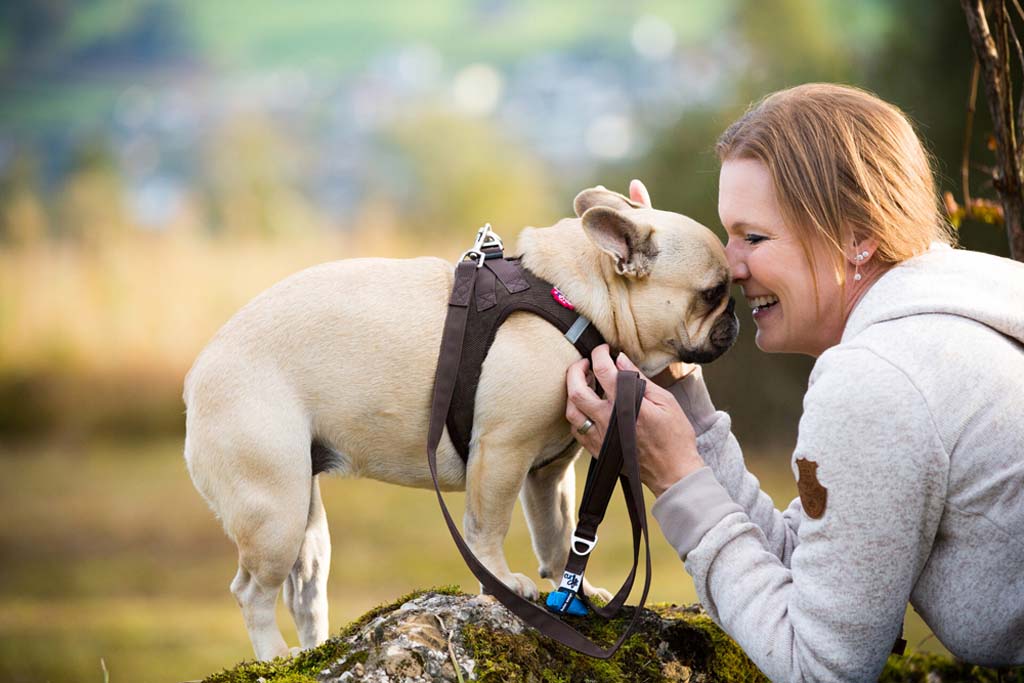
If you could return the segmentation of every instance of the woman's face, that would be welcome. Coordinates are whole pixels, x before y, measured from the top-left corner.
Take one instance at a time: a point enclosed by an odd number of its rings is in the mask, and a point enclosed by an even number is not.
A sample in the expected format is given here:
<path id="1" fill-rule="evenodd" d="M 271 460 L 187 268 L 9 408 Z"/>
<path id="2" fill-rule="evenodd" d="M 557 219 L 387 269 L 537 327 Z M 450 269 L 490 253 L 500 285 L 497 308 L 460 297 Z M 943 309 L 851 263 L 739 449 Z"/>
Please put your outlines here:
<path id="1" fill-rule="evenodd" d="M 840 341 L 844 323 L 843 290 L 838 282 L 827 252 L 817 239 L 810 247 L 814 258 L 817 286 L 798 236 L 784 221 L 768 168 L 760 161 L 748 159 L 732 159 L 724 162 L 721 167 L 719 195 L 719 215 L 728 237 L 726 251 L 734 282 L 740 286 L 753 312 L 757 347 L 766 352 L 802 353 L 816 357 Z"/>

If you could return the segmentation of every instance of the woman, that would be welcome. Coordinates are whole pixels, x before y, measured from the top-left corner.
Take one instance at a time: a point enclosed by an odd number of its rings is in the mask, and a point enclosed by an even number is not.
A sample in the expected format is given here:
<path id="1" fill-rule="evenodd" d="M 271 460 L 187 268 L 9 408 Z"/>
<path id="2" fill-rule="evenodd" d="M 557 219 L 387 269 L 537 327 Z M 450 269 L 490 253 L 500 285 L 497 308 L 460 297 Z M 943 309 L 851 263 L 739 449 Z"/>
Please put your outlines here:
<path id="1" fill-rule="evenodd" d="M 666 390 L 649 382 L 638 423 L 641 476 L 658 498 L 652 512 L 692 576 L 704 608 L 772 680 L 876 680 L 899 633 L 908 599 L 955 656 L 988 666 L 1024 664 L 1024 264 L 955 249 L 939 208 L 927 156 L 903 112 L 871 95 L 851 87 L 812 83 L 776 93 L 754 106 L 722 135 L 717 148 L 721 163 L 719 213 L 729 239 L 726 248 L 734 280 L 752 307 L 758 348 L 769 353 L 800 353 L 815 356 L 792 464 L 801 496 L 780 513 L 746 469 L 727 414 L 715 411 L 698 368 Z M 577 438 L 596 454 L 611 407 L 587 386 L 589 362 L 584 359 L 569 369 L 567 417 L 578 428 L 589 419 L 596 425 Z M 604 346 L 592 355 L 593 372 L 604 387 L 614 386 L 616 368 L 636 369 L 624 356 L 613 362 Z M 641 185 L 634 183 L 633 198 L 650 203 Z"/>

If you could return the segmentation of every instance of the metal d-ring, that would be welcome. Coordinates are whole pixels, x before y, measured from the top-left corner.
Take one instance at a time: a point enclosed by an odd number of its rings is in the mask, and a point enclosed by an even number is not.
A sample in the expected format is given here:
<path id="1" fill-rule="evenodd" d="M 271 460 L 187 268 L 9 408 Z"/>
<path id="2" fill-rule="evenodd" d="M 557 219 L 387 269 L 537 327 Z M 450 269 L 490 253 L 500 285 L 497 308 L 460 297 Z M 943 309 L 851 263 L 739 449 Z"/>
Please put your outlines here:
<path id="1" fill-rule="evenodd" d="M 575 553 L 580 556 L 584 556 L 590 554 L 596 545 L 598 540 L 596 534 L 593 540 L 581 537 L 574 533 L 571 542 L 572 548 Z M 577 544 L 583 547 L 583 551 L 577 550 Z"/>
<path id="2" fill-rule="evenodd" d="M 503 243 L 499 235 L 493 232 L 489 223 L 487 223 L 478 230 L 473 247 L 462 254 L 459 260 L 460 262 L 469 259 L 475 261 L 478 269 L 483 266 L 486 256 L 484 249 L 490 247 L 496 247 L 503 252 Z"/>

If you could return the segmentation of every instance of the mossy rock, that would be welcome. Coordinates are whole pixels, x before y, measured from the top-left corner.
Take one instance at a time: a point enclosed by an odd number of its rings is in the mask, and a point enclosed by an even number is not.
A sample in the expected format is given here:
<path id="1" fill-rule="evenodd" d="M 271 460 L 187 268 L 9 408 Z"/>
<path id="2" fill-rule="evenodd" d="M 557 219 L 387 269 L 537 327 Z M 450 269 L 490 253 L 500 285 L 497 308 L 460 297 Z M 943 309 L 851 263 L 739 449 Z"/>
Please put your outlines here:
<path id="1" fill-rule="evenodd" d="M 335 683 L 363 681 L 462 681 L 551 683 L 676 682 L 707 683 L 768 680 L 739 648 L 700 608 L 658 604 L 642 611 L 637 628 L 612 659 L 602 660 L 582 655 L 531 630 L 490 597 L 464 594 L 451 587 L 413 593 L 368 612 L 318 648 L 271 662 L 249 662 L 206 678 L 206 683 Z M 958 681 L 1024 681 L 1024 669 L 999 672 L 932 655 L 914 654 L 890 659 L 881 680 L 886 682 L 943 683 Z M 619 617 L 608 621 L 595 616 L 572 620 L 574 627 L 605 648 L 615 642 L 632 616 L 633 610 L 627 607 Z"/>

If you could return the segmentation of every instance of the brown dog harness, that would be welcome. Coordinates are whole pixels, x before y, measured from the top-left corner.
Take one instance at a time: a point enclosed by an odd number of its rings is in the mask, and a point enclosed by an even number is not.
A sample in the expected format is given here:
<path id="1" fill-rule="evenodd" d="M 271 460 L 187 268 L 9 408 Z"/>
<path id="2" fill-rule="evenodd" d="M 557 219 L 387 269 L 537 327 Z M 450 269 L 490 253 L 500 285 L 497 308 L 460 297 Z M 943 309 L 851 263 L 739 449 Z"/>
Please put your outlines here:
<path id="1" fill-rule="evenodd" d="M 500 248 L 491 246 L 481 250 L 485 257 L 475 275 L 474 293 L 467 307 L 468 314 L 454 392 L 446 421 L 450 438 L 463 460 L 468 461 L 475 400 L 483 362 L 501 325 L 512 312 L 525 311 L 540 316 L 558 329 L 573 344 L 583 357 L 589 357 L 593 349 L 604 342 L 603 337 L 587 319 L 574 312 L 573 306 L 558 289 L 524 267 L 518 258 L 505 259 Z"/>
<path id="2" fill-rule="evenodd" d="M 479 231 L 475 244 L 458 264 L 443 333 L 433 391 L 427 449 L 428 463 L 443 516 L 460 553 L 485 590 L 538 631 L 584 654 L 604 659 L 612 656 L 634 630 L 650 587 L 651 569 L 646 513 L 636 457 L 636 420 L 646 383 L 636 372 L 618 372 L 616 398 L 607 433 L 598 458 L 591 461 L 569 557 L 559 588 L 548 596 L 546 610 L 516 594 L 481 564 L 463 539 L 442 497 L 437 476 L 436 451 L 446 423 L 453 443 L 465 461 L 468 457 L 474 400 L 482 363 L 501 323 L 514 311 L 523 310 L 537 314 L 560 329 L 586 358 L 604 340 L 586 318 L 576 315 L 555 287 L 526 270 L 517 259 L 504 259 L 500 240 L 486 226 Z M 593 605 L 582 591 L 583 574 L 617 480 L 621 485 L 633 531 L 633 567 L 619 591 L 605 608 Z M 595 644 L 554 614 L 584 615 L 588 609 L 608 619 L 619 613 L 633 586 L 637 571 L 641 536 L 646 548 L 645 581 L 640 603 L 624 633 L 607 649 Z"/>

